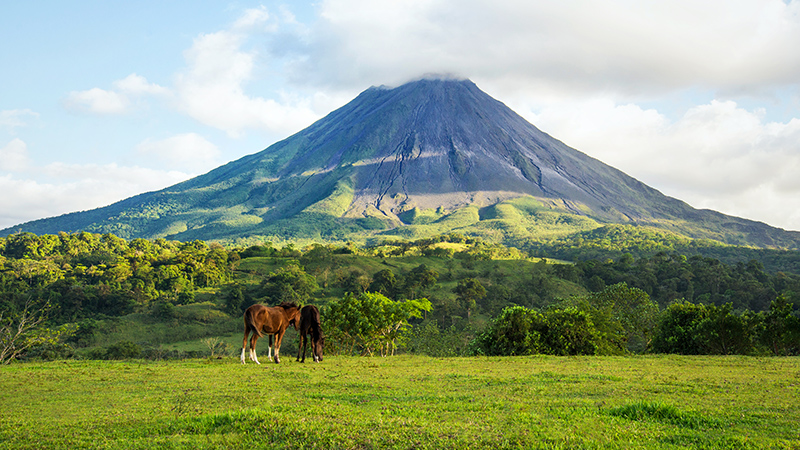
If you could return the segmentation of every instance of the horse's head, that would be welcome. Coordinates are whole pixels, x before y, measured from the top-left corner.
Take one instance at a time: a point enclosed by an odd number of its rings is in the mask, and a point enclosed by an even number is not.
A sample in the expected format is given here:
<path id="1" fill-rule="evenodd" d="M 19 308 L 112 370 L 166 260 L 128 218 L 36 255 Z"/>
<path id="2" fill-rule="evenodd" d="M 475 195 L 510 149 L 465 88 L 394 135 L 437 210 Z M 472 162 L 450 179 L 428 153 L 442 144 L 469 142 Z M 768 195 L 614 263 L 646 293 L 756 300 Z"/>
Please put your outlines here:
<path id="1" fill-rule="evenodd" d="M 279 306 L 283 308 L 289 323 L 291 325 L 298 331 L 298 323 L 300 319 L 300 315 L 301 307 L 293 302 L 282 302 Z"/>
<path id="2" fill-rule="evenodd" d="M 323 350 L 325 339 L 323 335 L 319 338 L 312 342 L 313 346 L 312 351 L 314 355 L 317 362 L 323 362 Z"/>

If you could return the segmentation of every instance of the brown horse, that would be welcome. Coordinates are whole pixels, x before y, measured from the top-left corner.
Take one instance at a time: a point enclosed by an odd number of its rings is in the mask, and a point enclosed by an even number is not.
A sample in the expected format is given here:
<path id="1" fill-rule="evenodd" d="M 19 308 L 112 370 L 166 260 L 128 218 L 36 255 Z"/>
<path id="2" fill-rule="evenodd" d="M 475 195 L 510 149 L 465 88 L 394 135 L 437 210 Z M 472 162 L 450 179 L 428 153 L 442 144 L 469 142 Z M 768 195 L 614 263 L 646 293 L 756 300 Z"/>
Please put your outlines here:
<path id="1" fill-rule="evenodd" d="M 245 352 L 249 335 L 253 333 L 250 339 L 250 350 L 249 355 L 251 360 L 259 364 L 255 350 L 257 339 L 265 335 L 269 335 L 269 360 L 272 360 L 272 335 L 275 334 L 275 362 L 279 363 L 279 352 L 283 336 L 288 326 L 293 325 L 296 330 L 300 307 L 294 303 L 284 302 L 274 307 L 269 307 L 259 304 L 252 305 L 244 313 L 244 332 L 243 345 L 240 362 L 245 363 Z"/>
<path id="2" fill-rule="evenodd" d="M 298 351 L 297 361 L 304 362 L 306 353 L 307 335 L 311 335 L 311 344 L 314 361 L 320 363 L 323 359 L 323 354 L 324 338 L 320 321 L 320 314 L 318 308 L 313 305 L 305 305 L 300 312 L 299 324 L 300 344 Z M 302 361 L 300 356 L 302 352 Z"/>

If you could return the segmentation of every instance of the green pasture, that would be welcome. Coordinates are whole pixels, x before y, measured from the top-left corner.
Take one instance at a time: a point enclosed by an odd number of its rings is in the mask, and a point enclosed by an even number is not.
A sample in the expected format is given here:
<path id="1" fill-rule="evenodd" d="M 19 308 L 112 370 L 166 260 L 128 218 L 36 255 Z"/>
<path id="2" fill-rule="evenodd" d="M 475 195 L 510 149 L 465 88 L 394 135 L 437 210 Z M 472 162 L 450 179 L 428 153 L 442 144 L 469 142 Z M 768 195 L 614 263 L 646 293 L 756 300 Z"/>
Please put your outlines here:
<path id="1" fill-rule="evenodd" d="M 508 448 L 555 449 L 798 449 L 800 440 L 800 358 L 654 356 L 634 357 L 493 357 L 435 359 L 421 356 L 374 358 L 329 356 L 321 363 L 297 363 L 285 353 L 282 364 L 241 365 L 236 357 L 163 362 L 70 360 L 39 363 L 19 363 L 0 367 L 0 449 L 90 448 L 127 449 L 147 448 L 194 449 L 200 448 L 441 449 Z"/>

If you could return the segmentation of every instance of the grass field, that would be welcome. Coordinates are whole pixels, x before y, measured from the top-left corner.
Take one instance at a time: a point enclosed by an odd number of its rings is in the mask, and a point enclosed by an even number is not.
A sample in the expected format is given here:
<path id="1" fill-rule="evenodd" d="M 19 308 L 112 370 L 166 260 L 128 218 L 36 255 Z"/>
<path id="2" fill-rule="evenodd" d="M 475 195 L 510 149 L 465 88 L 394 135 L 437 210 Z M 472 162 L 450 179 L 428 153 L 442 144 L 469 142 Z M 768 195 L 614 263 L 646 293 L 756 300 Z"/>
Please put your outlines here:
<path id="1" fill-rule="evenodd" d="M 231 448 L 452 449 L 485 448 L 580 449 L 800 449 L 800 358 L 650 356 L 642 357 L 496 357 L 436 359 L 418 356 L 372 358 L 328 356 L 321 364 L 299 364 L 284 351 L 282 364 L 242 365 L 234 358 L 161 362 L 63 361 L 0 366 L 0 449 L 85 448 L 131 449 L 136 448 Z"/>

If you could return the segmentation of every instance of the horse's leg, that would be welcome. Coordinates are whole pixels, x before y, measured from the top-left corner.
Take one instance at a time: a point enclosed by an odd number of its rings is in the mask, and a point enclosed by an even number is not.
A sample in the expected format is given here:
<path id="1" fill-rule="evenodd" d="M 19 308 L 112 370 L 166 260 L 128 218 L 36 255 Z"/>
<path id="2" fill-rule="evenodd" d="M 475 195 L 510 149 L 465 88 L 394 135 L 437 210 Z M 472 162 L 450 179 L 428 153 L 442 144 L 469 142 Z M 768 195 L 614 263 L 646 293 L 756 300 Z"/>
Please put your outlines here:
<path id="1" fill-rule="evenodd" d="M 301 331 L 300 337 L 300 341 L 298 351 L 298 355 L 296 361 L 304 362 L 306 349 L 306 337 Z M 302 355 L 302 361 L 301 358 L 301 353 Z"/>
<path id="2" fill-rule="evenodd" d="M 245 334 L 244 334 L 242 350 L 240 359 L 242 364 L 245 364 L 245 351 L 247 343 L 248 333 L 247 327 L 245 327 Z"/>
<path id="3" fill-rule="evenodd" d="M 276 363 L 280 363 L 279 357 L 279 353 L 282 340 L 284 332 L 285 332 L 285 328 L 278 331 L 275 336 L 276 340 L 275 347 L 275 361 Z"/>
<path id="4" fill-rule="evenodd" d="M 258 335 L 255 331 L 251 336 L 250 343 L 250 359 L 257 363 L 257 365 L 261 363 L 258 361 L 255 348 L 256 348 L 256 343 L 258 339 Z"/>
<path id="5" fill-rule="evenodd" d="M 273 335 L 271 334 L 268 335 L 269 343 L 269 351 L 268 360 L 271 361 L 273 360 L 272 352 L 273 348 Z"/>
<path id="6" fill-rule="evenodd" d="M 314 361 L 318 363 L 319 361 L 319 357 L 317 349 L 318 349 L 319 341 L 319 337 L 314 333 L 313 332 L 311 336 L 312 344 L 312 350 Z"/>

